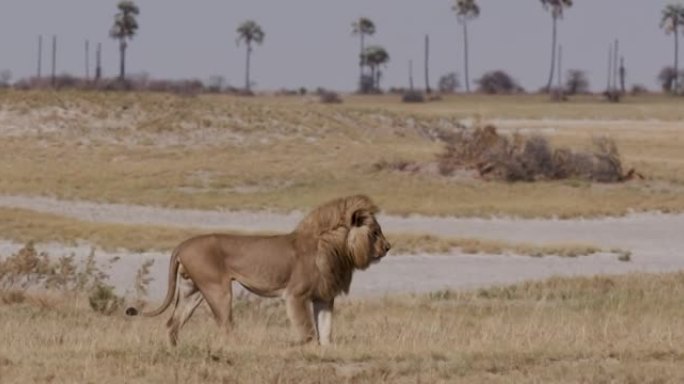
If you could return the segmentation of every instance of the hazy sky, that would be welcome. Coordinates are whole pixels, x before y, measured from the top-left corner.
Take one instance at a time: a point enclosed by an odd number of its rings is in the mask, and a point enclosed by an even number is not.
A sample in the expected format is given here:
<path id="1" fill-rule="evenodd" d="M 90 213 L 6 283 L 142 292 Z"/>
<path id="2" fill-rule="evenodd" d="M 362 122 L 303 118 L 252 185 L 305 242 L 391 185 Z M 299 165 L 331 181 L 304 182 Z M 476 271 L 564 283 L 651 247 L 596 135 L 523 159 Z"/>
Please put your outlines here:
<path id="1" fill-rule="evenodd" d="M 206 80 L 213 75 L 223 75 L 231 85 L 242 86 L 244 81 L 244 46 L 237 47 L 235 30 L 241 21 L 251 18 L 261 24 L 266 34 L 265 43 L 254 50 L 252 76 L 258 89 L 269 89 L 320 86 L 350 91 L 357 83 L 359 39 L 351 36 L 351 22 L 363 15 L 375 21 L 378 32 L 369 42 L 385 46 L 392 59 L 384 72 L 383 86 L 406 86 L 408 82 L 408 61 L 413 59 L 415 83 L 423 85 L 423 42 L 425 33 L 431 37 L 431 75 L 433 87 L 440 75 L 452 71 L 462 74 L 462 32 L 450 8 L 452 1 L 445 0 L 136 0 L 141 10 L 139 31 L 129 47 L 128 73 L 148 72 L 154 78 L 197 78 Z M 656 75 L 662 67 L 673 63 L 673 39 L 659 28 L 661 11 L 668 0 L 577 0 L 559 25 L 559 39 L 564 51 L 564 68 L 586 69 L 594 89 L 603 89 L 606 83 L 607 49 L 612 39 L 619 38 L 628 73 L 628 84 L 639 83 L 656 89 Z M 84 39 L 103 43 L 104 75 L 111 76 L 117 73 L 118 51 L 116 42 L 108 37 L 117 0 L 2 0 L 3 8 L 0 18 L 0 69 L 11 69 L 15 79 L 36 73 L 37 35 L 44 34 L 43 74 L 49 72 L 49 36 L 56 34 L 59 39 L 58 73 L 84 74 Z M 479 0 L 482 16 L 471 23 L 471 79 L 493 69 L 505 69 L 528 90 L 534 90 L 546 84 L 549 68 L 551 19 L 538 0 Z"/>

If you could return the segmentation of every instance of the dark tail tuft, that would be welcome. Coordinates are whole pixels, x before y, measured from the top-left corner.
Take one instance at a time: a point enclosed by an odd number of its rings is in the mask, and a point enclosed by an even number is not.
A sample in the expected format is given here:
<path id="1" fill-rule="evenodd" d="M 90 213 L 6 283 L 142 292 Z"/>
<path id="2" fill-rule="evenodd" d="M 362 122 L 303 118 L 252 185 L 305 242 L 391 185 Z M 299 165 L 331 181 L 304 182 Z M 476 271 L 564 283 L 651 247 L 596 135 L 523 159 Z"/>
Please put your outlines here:
<path id="1" fill-rule="evenodd" d="M 132 307 L 127 307 L 125 311 L 125 315 L 130 316 L 136 316 L 140 313 L 139 312 L 136 308 Z"/>

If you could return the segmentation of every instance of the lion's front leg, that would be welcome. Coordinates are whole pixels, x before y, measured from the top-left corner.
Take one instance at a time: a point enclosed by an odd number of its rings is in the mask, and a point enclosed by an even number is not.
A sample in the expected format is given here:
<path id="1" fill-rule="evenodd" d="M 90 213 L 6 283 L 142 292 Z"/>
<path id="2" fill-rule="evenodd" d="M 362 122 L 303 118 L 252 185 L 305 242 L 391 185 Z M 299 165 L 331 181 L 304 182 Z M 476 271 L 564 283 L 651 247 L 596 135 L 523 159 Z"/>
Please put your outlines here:
<path id="1" fill-rule="evenodd" d="M 308 298 L 302 296 L 288 295 L 286 297 L 286 307 L 288 316 L 292 324 L 297 331 L 302 343 L 307 343 L 314 340 L 316 333 L 313 322 L 313 318 L 309 306 L 310 302 Z"/>
<path id="2" fill-rule="evenodd" d="M 313 303 L 314 318 L 318 335 L 319 344 L 323 346 L 331 344 L 332 324 L 332 317 L 334 300 L 327 301 L 319 300 L 314 300 Z"/>

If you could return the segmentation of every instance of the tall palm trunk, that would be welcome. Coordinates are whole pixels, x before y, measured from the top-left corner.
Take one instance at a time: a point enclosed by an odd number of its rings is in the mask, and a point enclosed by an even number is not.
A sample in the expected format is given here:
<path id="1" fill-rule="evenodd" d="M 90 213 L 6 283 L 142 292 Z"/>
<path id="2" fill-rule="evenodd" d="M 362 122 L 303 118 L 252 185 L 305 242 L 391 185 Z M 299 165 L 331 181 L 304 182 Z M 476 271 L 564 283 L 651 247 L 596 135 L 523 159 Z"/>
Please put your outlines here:
<path id="1" fill-rule="evenodd" d="M 371 64 L 370 67 L 371 67 L 371 71 L 372 87 L 375 89 L 377 89 L 376 82 L 376 65 Z"/>
<path id="2" fill-rule="evenodd" d="M 245 84 L 245 88 L 248 92 L 249 91 L 251 90 L 250 77 L 250 58 L 252 50 L 250 41 L 249 43 L 248 41 L 246 45 L 247 52 L 246 50 L 246 65 Z"/>
<path id="3" fill-rule="evenodd" d="M 359 75 L 359 91 L 362 92 L 364 91 L 364 72 L 365 60 L 364 53 L 365 47 L 364 34 L 362 31 L 360 34 L 360 45 L 359 66 L 360 70 Z"/>
<path id="4" fill-rule="evenodd" d="M 430 47 L 429 40 L 429 35 L 426 35 L 425 38 L 425 85 L 426 93 L 429 94 L 431 93 L 431 89 L 429 79 L 429 45 Z"/>
<path id="5" fill-rule="evenodd" d="M 125 61 L 127 45 L 125 38 L 121 38 L 120 41 L 120 73 L 119 77 L 121 81 L 125 80 Z"/>
<path id="6" fill-rule="evenodd" d="M 678 93 L 679 89 L 678 90 L 679 80 L 679 71 L 678 67 L 679 59 L 679 53 L 678 30 L 678 24 L 675 22 L 674 27 L 675 48 L 674 67 L 674 72 L 673 89 L 673 93 Z"/>
<path id="7" fill-rule="evenodd" d="M 556 44 L 557 38 L 557 19 L 558 17 L 554 14 L 552 14 L 552 43 L 551 58 L 551 62 L 550 73 L 546 89 L 549 93 L 550 92 L 553 80 L 555 65 Z"/>
<path id="8" fill-rule="evenodd" d="M 466 92 L 470 93 L 469 80 L 469 54 L 468 35 L 467 22 L 464 18 L 463 23 L 464 45 L 464 62 L 465 60 L 464 66 L 465 78 Z"/>

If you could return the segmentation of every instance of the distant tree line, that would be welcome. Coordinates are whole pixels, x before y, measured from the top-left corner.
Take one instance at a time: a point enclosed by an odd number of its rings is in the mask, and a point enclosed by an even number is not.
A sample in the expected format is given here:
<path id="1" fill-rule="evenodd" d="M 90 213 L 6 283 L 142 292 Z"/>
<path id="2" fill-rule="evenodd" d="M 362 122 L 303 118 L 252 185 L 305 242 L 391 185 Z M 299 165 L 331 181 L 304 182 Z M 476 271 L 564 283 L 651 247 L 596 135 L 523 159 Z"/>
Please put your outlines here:
<path id="1" fill-rule="evenodd" d="M 390 54 L 382 45 L 367 43 L 376 33 L 376 24 L 369 17 L 360 17 L 352 23 L 352 34 L 359 38 L 359 73 L 357 90 L 361 93 L 380 93 L 383 71 L 390 61 Z M 552 92 L 554 78 L 558 80 L 560 92 L 570 95 L 589 92 L 590 84 L 584 71 L 574 69 L 567 71 L 564 84 L 562 82 L 560 50 L 558 46 L 558 23 L 573 4 L 573 0 L 540 0 L 542 6 L 551 15 L 551 50 L 549 76 L 543 91 Z M 684 4 L 673 3 L 665 6 L 661 14 L 660 26 L 669 35 L 673 35 L 674 51 L 674 65 L 663 68 L 657 78 L 664 92 L 684 94 L 684 72 L 679 67 L 679 34 L 684 31 Z M 119 43 L 119 86 L 108 84 L 96 88 L 127 88 L 126 63 L 127 47 L 139 31 L 137 18 L 140 14 L 140 9 L 133 0 L 120 0 L 116 6 L 117 10 L 108 35 Z M 453 0 L 451 7 L 462 30 L 463 44 L 463 83 L 466 92 L 470 92 L 469 55 L 468 24 L 481 15 L 481 7 L 476 0 Z M 246 52 L 244 93 L 250 94 L 254 84 L 251 75 L 251 62 L 254 46 L 262 44 L 266 34 L 260 25 L 253 20 L 246 20 L 237 27 L 237 45 L 244 44 Z M 511 93 L 522 92 L 523 88 L 508 74 L 502 69 L 486 73 L 476 80 L 477 90 L 484 93 Z M 457 72 L 449 72 L 438 79 L 438 90 L 443 93 L 456 92 L 462 86 Z M 80 79 L 67 75 L 57 77 L 55 73 L 56 37 L 53 37 L 53 71 L 50 85 L 54 87 L 75 86 L 80 83 Z M 623 57 L 617 69 L 617 46 L 616 42 L 614 59 L 612 52 L 609 67 L 616 67 L 613 71 L 609 70 L 609 92 L 612 76 L 620 76 L 620 92 L 625 93 L 626 70 Z M 15 84 L 20 87 L 42 86 L 46 82 L 41 80 L 42 35 L 39 39 L 38 71 L 37 79 L 21 81 Z M 205 88 L 211 91 L 219 91 L 225 88 L 225 79 L 215 76 Z M 0 71 L 0 87 L 10 87 L 11 71 Z M 426 35 L 425 58 L 426 92 L 430 91 L 428 76 L 428 55 L 429 41 Z M 100 49 L 98 44 L 95 82 L 101 78 Z M 89 77 L 89 41 L 86 41 L 86 81 Z M 412 61 L 409 76 L 410 89 L 413 90 Z M 138 80 L 135 88 L 141 88 Z"/>

